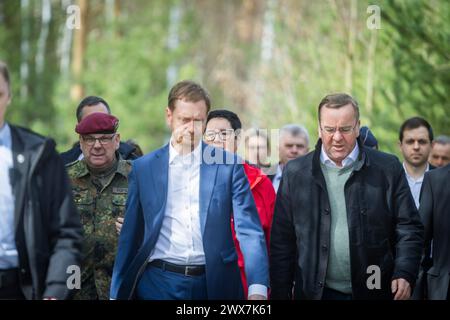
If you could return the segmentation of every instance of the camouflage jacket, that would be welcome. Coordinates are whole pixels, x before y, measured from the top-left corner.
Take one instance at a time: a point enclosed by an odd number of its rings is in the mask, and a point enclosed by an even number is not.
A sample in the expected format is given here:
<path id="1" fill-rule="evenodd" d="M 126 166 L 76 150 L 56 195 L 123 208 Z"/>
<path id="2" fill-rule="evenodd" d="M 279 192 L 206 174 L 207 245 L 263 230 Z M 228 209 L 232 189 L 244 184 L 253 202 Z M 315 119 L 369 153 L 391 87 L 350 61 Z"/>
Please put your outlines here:
<path id="1" fill-rule="evenodd" d="M 92 176 L 84 160 L 78 160 L 66 166 L 71 181 L 74 200 L 80 215 L 84 230 L 83 251 L 83 262 L 81 268 L 81 290 L 76 294 L 75 299 L 108 299 L 114 261 L 117 249 L 118 236 L 115 225 L 116 219 L 124 216 L 128 187 L 127 177 L 131 169 L 131 162 L 127 160 L 119 160 L 116 170 L 102 179 L 102 185 L 92 183 Z"/>

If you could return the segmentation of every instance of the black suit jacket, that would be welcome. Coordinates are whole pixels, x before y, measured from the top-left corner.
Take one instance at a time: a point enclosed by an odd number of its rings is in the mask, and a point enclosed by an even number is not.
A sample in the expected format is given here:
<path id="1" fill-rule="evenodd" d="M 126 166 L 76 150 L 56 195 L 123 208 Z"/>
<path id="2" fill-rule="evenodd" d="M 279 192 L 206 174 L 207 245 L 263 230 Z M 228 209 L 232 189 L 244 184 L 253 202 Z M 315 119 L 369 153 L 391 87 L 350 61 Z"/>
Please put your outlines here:
<path id="1" fill-rule="evenodd" d="M 419 212 L 425 228 L 425 247 L 428 252 L 425 256 L 423 265 L 425 269 L 428 264 L 425 260 L 429 259 L 429 249 L 431 248 L 432 257 L 431 260 L 431 268 L 424 270 L 427 287 L 426 288 L 428 299 L 446 299 L 450 280 L 450 189 L 449 185 L 450 179 L 450 164 L 445 167 L 433 170 L 426 173 L 422 186 Z"/>

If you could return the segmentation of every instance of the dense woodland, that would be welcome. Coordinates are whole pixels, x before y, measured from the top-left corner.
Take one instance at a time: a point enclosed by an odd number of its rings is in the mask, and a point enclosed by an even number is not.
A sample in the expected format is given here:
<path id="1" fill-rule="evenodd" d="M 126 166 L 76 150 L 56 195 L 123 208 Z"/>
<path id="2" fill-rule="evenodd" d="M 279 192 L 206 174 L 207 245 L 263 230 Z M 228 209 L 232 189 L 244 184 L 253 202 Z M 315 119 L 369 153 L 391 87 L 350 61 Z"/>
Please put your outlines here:
<path id="1" fill-rule="evenodd" d="M 9 64 L 12 75 L 13 99 L 6 119 L 55 138 L 61 152 L 78 139 L 75 133 L 75 107 L 85 95 L 100 95 L 109 102 L 114 114 L 120 118 L 122 139 L 134 138 L 148 152 L 162 145 L 168 138 L 164 115 L 168 91 L 177 81 L 189 78 L 202 83 L 211 93 L 214 108 L 226 107 L 238 112 L 246 127 L 277 128 L 287 123 L 300 123 L 307 127 L 314 141 L 317 137 L 317 104 L 326 93 L 346 91 L 356 97 L 361 107 L 361 122 L 372 129 L 379 141 L 382 150 L 397 153 L 398 128 L 406 118 L 417 115 L 425 117 L 432 125 L 436 134 L 450 134 L 449 98 L 450 76 L 450 2 L 446 0 L 316 0 L 0 0 L 0 58 Z"/>

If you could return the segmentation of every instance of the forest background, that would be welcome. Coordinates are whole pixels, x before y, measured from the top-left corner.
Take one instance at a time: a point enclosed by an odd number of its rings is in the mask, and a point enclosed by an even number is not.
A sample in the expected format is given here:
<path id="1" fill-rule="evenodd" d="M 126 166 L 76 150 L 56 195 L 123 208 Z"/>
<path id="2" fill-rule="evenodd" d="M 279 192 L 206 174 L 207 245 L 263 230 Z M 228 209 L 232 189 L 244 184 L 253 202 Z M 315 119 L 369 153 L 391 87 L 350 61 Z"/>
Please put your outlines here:
<path id="1" fill-rule="evenodd" d="M 398 128 L 404 120 L 415 115 L 425 117 L 431 124 L 436 134 L 450 134 L 449 100 L 450 76 L 450 2 L 446 0 L 226 0 L 0 0 L 0 59 L 8 63 L 12 76 L 13 99 L 6 116 L 7 121 L 27 127 L 57 140 L 59 152 L 67 149 L 78 139 L 74 131 L 76 106 L 85 95 L 98 95 L 104 98 L 121 121 L 120 130 L 123 140 L 132 138 L 137 141 L 145 152 L 150 152 L 167 141 L 169 133 L 164 120 L 168 91 L 179 80 L 192 79 L 201 83 L 211 94 L 214 109 L 228 108 L 238 113 L 246 129 L 252 127 L 274 129 L 288 123 L 304 124 L 310 133 L 313 146 L 317 137 L 317 106 L 324 95 L 333 92 L 348 92 L 360 102 L 362 125 L 368 125 L 379 141 L 381 149 L 398 155 Z"/>

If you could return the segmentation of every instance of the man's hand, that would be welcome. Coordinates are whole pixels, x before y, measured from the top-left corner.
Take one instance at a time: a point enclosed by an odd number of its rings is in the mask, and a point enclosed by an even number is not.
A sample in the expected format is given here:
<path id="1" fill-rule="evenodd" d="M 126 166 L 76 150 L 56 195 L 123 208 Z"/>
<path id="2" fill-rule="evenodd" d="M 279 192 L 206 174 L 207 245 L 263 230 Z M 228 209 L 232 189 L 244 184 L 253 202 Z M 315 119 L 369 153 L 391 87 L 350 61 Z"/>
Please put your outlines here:
<path id="1" fill-rule="evenodd" d="M 395 293 L 394 300 L 407 300 L 410 298 L 411 294 L 411 287 L 409 283 L 405 279 L 401 278 L 392 281 L 391 286 L 392 293 Z"/>
<path id="2" fill-rule="evenodd" d="M 191 135 L 189 131 L 189 126 L 192 126 L 192 124 L 188 123 L 183 125 L 182 125 L 174 130 L 172 134 L 173 138 L 173 143 L 175 148 L 177 145 L 181 145 L 183 144 L 183 140 L 188 140 L 189 142 L 192 138 Z"/>
<path id="3" fill-rule="evenodd" d="M 124 218 L 118 217 L 115 223 L 117 233 L 120 234 L 121 229 L 124 221 Z"/>
<path id="4" fill-rule="evenodd" d="M 250 295 L 248 298 L 248 300 L 267 300 L 267 298 L 265 296 L 257 294 L 252 294 L 254 295 Z"/>

